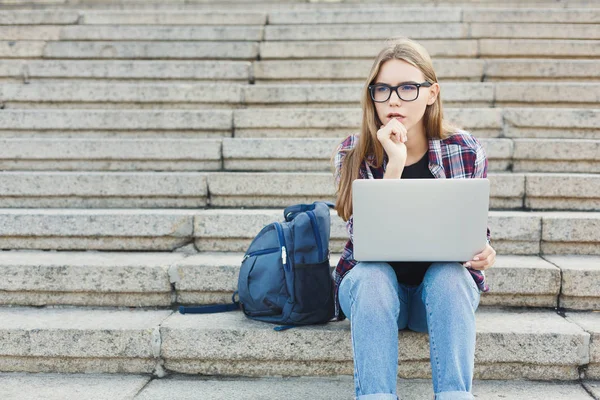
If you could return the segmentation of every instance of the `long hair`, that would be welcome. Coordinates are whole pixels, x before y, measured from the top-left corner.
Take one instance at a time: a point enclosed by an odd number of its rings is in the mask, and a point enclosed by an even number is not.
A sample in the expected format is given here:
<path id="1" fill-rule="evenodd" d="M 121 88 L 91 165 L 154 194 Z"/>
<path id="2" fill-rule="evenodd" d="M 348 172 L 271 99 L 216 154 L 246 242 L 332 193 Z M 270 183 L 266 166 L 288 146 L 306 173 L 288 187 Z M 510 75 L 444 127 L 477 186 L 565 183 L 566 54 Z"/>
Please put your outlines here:
<path id="1" fill-rule="evenodd" d="M 416 42 L 407 38 L 402 38 L 388 41 L 375 59 L 363 89 L 361 98 L 362 120 L 359 137 L 356 146 L 348 151 L 344 157 L 339 184 L 336 189 L 336 209 L 339 216 L 346 222 L 352 214 L 352 182 L 359 177 L 360 166 L 368 155 L 374 156 L 374 167 L 378 168 L 382 166 L 384 159 L 384 149 L 377 137 L 377 132 L 382 124 L 377 115 L 375 107 L 370 96 L 368 86 L 374 83 L 383 63 L 393 59 L 405 61 L 422 71 L 426 81 L 433 83 L 438 82 L 430 56 L 425 48 Z M 422 119 L 427 139 L 444 139 L 456 132 L 458 128 L 443 119 L 443 112 L 441 94 L 441 89 L 434 104 L 428 105 Z M 332 164 L 335 157 L 333 153 Z"/>

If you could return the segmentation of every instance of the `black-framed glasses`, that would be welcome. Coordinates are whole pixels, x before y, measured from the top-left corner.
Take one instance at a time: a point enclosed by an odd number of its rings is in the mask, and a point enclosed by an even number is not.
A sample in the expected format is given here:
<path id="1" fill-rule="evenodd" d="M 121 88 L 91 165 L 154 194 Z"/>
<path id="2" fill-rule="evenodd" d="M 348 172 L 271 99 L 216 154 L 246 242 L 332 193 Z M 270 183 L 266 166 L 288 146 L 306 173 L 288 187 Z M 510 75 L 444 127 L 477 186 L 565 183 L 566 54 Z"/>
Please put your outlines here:
<path id="1" fill-rule="evenodd" d="M 371 97 L 374 102 L 381 103 L 386 102 L 390 99 L 392 91 L 396 91 L 396 93 L 401 100 L 409 102 L 417 99 L 419 95 L 419 91 L 420 87 L 428 87 L 432 86 L 432 83 L 426 81 L 421 83 L 407 83 L 396 86 L 392 86 L 385 84 L 379 84 L 369 85 L 368 87 Z"/>

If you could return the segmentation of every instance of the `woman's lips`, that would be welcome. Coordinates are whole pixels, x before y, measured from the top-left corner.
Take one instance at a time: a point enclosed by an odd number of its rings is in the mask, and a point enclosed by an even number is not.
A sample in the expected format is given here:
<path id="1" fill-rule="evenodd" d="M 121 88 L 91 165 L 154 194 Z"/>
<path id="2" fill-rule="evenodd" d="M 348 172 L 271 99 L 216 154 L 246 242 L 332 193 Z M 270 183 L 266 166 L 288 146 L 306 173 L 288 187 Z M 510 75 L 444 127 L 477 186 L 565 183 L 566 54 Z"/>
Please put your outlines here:
<path id="1" fill-rule="evenodd" d="M 402 121 L 406 119 L 406 117 L 398 116 L 393 116 L 390 118 L 396 119 L 400 121 Z"/>

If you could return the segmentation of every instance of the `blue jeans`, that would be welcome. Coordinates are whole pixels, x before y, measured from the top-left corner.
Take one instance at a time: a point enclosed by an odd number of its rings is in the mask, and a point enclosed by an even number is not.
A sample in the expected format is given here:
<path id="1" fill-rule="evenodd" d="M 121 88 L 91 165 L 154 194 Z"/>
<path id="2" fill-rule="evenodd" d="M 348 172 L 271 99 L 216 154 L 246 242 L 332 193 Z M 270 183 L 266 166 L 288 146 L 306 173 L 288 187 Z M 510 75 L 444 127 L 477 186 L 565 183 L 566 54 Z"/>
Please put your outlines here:
<path id="1" fill-rule="evenodd" d="M 410 286 L 399 283 L 392 267 L 386 262 L 359 262 L 344 277 L 339 288 L 339 298 L 341 309 L 350 321 L 354 361 L 354 379 L 356 395 L 359 400 L 396 400 L 398 361 L 398 330 L 406 328 L 419 332 L 428 332 L 429 336 L 433 388 L 436 400 L 472 400 L 471 388 L 473 375 L 476 332 L 474 311 L 478 308 L 480 293 L 468 270 L 459 263 L 431 263 L 420 286 Z"/>

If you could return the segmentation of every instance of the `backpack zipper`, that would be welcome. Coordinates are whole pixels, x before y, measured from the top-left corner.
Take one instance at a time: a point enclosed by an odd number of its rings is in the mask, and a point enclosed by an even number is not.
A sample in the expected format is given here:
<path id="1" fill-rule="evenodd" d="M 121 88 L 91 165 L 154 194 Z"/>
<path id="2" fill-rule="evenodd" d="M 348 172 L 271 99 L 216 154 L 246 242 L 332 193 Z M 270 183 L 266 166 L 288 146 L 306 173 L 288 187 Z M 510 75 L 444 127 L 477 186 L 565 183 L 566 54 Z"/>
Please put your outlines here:
<path id="1" fill-rule="evenodd" d="M 275 222 L 275 226 L 277 231 L 279 240 L 281 247 L 281 255 L 283 266 L 286 271 L 290 272 L 289 264 L 287 262 L 287 253 L 285 245 L 285 240 L 283 232 L 283 230 L 280 223 L 279 222 Z"/>
<path id="2" fill-rule="evenodd" d="M 317 226 L 317 222 L 316 217 L 313 211 L 307 211 L 313 230 L 314 235 L 317 243 L 319 255 L 319 262 L 324 259 L 323 258 L 323 251 L 320 234 L 318 229 Z"/>
<path id="3" fill-rule="evenodd" d="M 252 256 L 259 255 L 267 254 L 272 253 L 279 251 L 279 248 L 271 248 L 269 249 L 265 249 L 254 251 L 245 255 L 242 261 L 243 262 L 248 258 Z"/>

